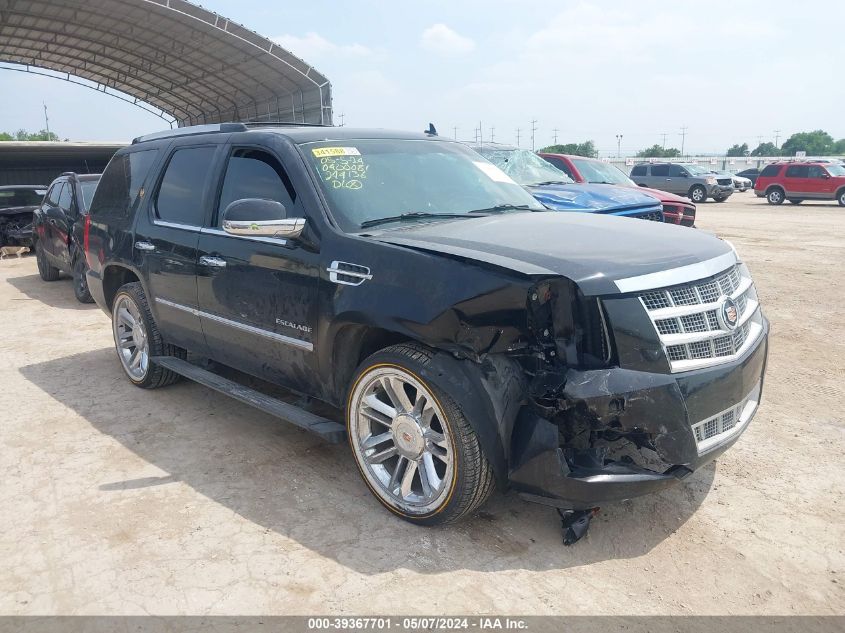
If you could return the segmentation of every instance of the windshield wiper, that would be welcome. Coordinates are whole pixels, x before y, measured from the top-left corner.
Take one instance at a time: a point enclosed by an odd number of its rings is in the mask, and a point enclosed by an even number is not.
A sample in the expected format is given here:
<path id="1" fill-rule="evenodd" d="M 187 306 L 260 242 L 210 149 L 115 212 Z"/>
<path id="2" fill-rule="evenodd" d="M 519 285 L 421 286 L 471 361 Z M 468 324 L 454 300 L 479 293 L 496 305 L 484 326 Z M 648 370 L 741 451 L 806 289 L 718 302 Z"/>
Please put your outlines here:
<path id="1" fill-rule="evenodd" d="M 534 183 L 530 186 L 541 186 L 559 184 L 574 184 L 574 181 L 554 180 L 549 180 L 551 181 L 546 181 Z"/>
<path id="2" fill-rule="evenodd" d="M 504 212 L 514 210 L 531 210 L 530 205 L 524 204 L 519 205 L 509 204 L 500 204 L 491 207 L 473 210 L 467 213 L 474 215 L 494 213 Z"/>
<path id="3" fill-rule="evenodd" d="M 392 216 L 367 220 L 360 224 L 360 228 L 368 228 L 379 225 L 394 222 L 399 222 L 407 220 L 412 220 L 422 218 L 462 218 L 471 217 L 464 213 L 459 214 L 447 213 L 411 212 L 407 212 L 396 216 Z"/>

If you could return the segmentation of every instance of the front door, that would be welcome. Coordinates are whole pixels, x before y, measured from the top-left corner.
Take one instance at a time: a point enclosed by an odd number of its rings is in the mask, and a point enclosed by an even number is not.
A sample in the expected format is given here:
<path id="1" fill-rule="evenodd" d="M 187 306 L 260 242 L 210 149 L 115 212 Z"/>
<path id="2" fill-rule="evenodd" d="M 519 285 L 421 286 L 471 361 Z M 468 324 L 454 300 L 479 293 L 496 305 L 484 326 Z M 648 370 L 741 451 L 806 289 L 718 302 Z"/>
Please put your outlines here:
<path id="1" fill-rule="evenodd" d="M 834 181 L 824 167 L 817 165 L 810 165 L 808 175 L 808 191 L 813 193 L 813 197 L 828 199 L 834 197 L 836 185 Z"/>
<path id="2" fill-rule="evenodd" d="M 310 391 L 316 364 L 313 348 L 313 329 L 317 315 L 317 292 L 319 277 L 319 253 L 299 241 L 230 235 L 221 229 L 225 208 L 234 201 L 249 198 L 273 200 L 285 205 L 286 217 L 305 217 L 302 205 L 280 160 L 263 148 L 230 147 L 220 196 L 213 219 L 201 233 L 198 248 L 198 273 L 197 280 L 200 317 L 211 357 L 220 362 L 269 381 L 303 391 Z"/>
<path id="3" fill-rule="evenodd" d="M 157 324 L 166 341 L 207 356 L 207 352 L 197 309 L 196 259 L 200 230 L 205 222 L 211 196 L 209 188 L 214 168 L 217 145 L 177 147 L 170 155 L 163 175 L 152 195 L 148 196 L 145 209 L 139 210 L 139 220 L 135 232 L 134 254 L 137 265 L 143 270 L 148 281 L 148 293 Z"/>

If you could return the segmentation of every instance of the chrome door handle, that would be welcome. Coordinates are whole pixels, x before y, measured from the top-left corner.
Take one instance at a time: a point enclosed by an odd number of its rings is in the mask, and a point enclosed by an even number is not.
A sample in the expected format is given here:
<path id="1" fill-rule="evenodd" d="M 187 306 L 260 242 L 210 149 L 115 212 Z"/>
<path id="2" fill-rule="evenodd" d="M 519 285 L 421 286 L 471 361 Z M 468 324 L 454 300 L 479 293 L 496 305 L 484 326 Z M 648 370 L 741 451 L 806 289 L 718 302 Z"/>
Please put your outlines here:
<path id="1" fill-rule="evenodd" d="M 135 244 L 135 248 L 139 250 L 148 252 L 155 251 L 156 247 L 152 243 L 144 241 L 137 241 Z"/>
<path id="2" fill-rule="evenodd" d="M 216 257 L 208 256 L 200 256 L 199 261 L 200 265 L 214 267 L 226 267 L 227 263 L 224 259 Z"/>

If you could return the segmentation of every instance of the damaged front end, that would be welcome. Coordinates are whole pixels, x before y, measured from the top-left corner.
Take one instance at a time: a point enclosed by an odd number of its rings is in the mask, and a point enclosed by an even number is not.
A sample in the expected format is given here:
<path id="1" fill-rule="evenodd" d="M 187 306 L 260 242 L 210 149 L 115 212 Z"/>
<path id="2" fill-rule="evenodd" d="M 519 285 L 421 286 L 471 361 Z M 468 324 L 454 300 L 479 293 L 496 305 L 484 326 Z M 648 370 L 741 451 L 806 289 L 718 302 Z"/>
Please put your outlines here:
<path id="1" fill-rule="evenodd" d="M 737 439 L 753 415 L 760 397 L 767 350 L 767 324 L 760 314 L 763 335 L 738 358 L 685 372 L 673 372 L 664 346 L 638 295 L 600 298 L 583 296 L 575 284 L 565 279 L 542 280 L 531 288 L 528 299 L 529 327 L 536 341 L 535 353 L 521 361 L 529 376 L 528 401 L 515 423 L 509 453 L 509 484 L 527 499 L 565 509 L 564 528 L 588 521 L 597 506 L 663 490 L 683 479 L 723 451 Z M 714 420 L 723 436 L 706 442 L 699 427 Z M 729 416 L 733 426 L 727 428 Z"/>

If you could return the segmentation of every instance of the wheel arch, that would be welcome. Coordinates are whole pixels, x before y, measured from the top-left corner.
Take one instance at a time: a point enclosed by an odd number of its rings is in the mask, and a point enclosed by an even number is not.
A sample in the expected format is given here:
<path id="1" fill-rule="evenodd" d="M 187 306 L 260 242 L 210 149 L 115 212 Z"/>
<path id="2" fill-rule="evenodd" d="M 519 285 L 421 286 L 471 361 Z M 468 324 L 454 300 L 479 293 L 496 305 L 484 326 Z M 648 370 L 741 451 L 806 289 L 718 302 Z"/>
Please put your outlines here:
<path id="1" fill-rule="evenodd" d="M 845 193 L 845 185 L 843 185 L 838 188 L 836 192 L 835 197 L 837 200 Z"/>
<path id="2" fill-rule="evenodd" d="M 766 188 L 764 196 L 768 196 L 771 191 L 776 189 L 781 191 L 784 195 L 785 198 L 786 196 L 786 191 L 784 187 L 782 185 L 778 184 L 771 184 Z"/>
<path id="3" fill-rule="evenodd" d="M 127 283 L 136 282 L 140 282 L 144 285 L 138 272 L 125 264 L 110 264 L 103 269 L 102 278 L 103 295 L 107 307 L 110 313 L 112 308 L 114 299 L 119 288 Z M 146 294 L 146 286 L 144 290 Z"/>

